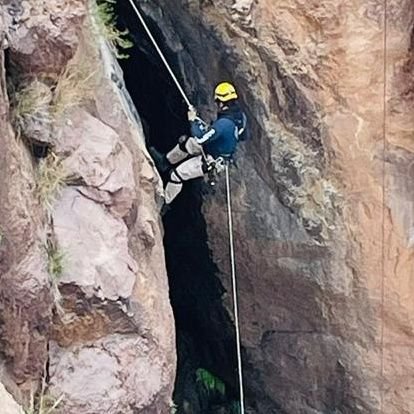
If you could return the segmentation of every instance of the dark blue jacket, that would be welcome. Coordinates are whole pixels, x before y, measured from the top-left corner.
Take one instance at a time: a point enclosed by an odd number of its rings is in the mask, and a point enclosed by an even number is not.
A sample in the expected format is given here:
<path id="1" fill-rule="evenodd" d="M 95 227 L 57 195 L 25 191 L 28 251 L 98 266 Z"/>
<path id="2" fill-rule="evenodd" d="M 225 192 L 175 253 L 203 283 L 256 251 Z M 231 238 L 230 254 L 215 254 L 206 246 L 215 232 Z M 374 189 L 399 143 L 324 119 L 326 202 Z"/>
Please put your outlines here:
<path id="1" fill-rule="evenodd" d="M 222 156 L 231 157 L 234 153 L 241 134 L 243 134 L 246 126 L 246 117 L 237 104 L 234 104 L 224 111 L 219 113 L 216 121 L 210 126 L 200 119 L 198 117 L 195 121 L 191 122 L 191 135 L 197 139 L 198 143 L 202 144 L 206 152 L 215 158 Z"/>

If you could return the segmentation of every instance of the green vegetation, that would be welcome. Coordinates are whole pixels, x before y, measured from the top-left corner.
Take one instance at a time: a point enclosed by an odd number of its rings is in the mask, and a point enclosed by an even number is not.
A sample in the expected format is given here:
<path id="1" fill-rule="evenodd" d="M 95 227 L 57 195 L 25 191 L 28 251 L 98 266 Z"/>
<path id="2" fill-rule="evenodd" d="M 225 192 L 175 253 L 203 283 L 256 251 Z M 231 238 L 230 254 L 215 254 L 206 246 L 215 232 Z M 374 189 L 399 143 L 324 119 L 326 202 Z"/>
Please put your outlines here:
<path id="1" fill-rule="evenodd" d="M 52 279 L 57 280 L 62 276 L 64 268 L 64 263 L 65 257 L 64 253 L 55 246 L 52 242 L 48 241 L 46 248 L 48 260 L 48 273 Z"/>
<path id="2" fill-rule="evenodd" d="M 196 372 L 196 380 L 200 387 L 200 391 L 208 396 L 212 395 L 217 394 L 224 397 L 226 392 L 226 388 L 224 382 L 222 381 L 207 370 L 202 368 L 198 368 Z"/>
<path id="3" fill-rule="evenodd" d="M 116 4 L 116 0 L 98 0 L 92 4 L 92 15 L 97 25 L 100 36 L 101 35 L 106 39 L 118 59 L 128 58 L 130 56 L 122 52 L 123 50 L 131 48 L 133 44 L 131 40 L 129 40 L 127 36 L 129 32 L 127 29 L 122 31 L 118 29 L 116 24 L 117 20 L 117 16 L 113 5 Z"/>
<path id="4" fill-rule="evenodd" d="M 241 409 L 240 402 L 238 401 L 233 401 L 230 405 L 230 413 L 233 414 L 239 414 L 241 413 Z"/>
<path id="5" fill-rule="evenodd" d="M 64 270 L 65 262 L 65 254 L 62 250 L 58 248 L 56 244 L 53 240 L 49 238 L 46 242 L 45 247 L 46 252 L 47 256 L 47 269 L 51 285 L 51 291 L 53 298 L 55 309 L 59 315 L 63 315 L 64 311 L 61 304 L 62 298 L 58 286 L 59 280 L 63 274 Z"/>
<path id="6" fill-rule="evenodd" d="M 62 165 L 61 159 L 52 152 L 50 152 L 48 156 L 40 162 L 37 179 L 37 194 L 42 204 L 49 210 L 51 210 L 53 205 L 66 182 L 67 176 Z"/>

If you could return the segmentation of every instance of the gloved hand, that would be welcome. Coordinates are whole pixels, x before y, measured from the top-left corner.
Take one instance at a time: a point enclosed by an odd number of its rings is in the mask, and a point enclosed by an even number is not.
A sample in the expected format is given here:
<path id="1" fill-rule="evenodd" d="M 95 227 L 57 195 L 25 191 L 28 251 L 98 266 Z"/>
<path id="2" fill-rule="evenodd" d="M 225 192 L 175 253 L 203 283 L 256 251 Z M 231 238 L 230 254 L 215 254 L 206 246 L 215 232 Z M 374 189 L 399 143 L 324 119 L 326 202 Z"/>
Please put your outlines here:
<path id="1" fill-rule="evenodd" d="M 191 122 L 195 121 L 195 120 L 197 117 L 197 112 L 195 108 L 196 107 L 190 106 L 188 110 L 188 120 Z"/>

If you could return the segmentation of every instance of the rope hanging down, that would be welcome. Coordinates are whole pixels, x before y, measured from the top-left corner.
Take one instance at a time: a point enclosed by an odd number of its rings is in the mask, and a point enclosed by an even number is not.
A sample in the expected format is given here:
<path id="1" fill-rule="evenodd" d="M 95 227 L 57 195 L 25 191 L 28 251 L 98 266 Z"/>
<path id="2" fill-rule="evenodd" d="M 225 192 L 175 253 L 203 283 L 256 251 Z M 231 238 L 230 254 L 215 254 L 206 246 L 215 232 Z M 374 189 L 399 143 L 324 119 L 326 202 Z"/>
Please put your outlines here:
<path id="1" fill-rule="evenodd" d="M 232 207 L 230 181 L 229 162 L 226 162 L 225 170 L 226 176 L 226 187 L 227 199 L 228 219 L 229 241 L 230 252 L 233 298 L 234 313 L 236 334 L 237 355 L 239 379 L 240 401 L 241 414 L 245 414 L 244 401 L 243 372 L 242 364 L 240 332 L 239 315 L 238 307 L 237 284 L 235 262 L 235 260 L 233 230 Z"/>
<path id="2" fill-rule="evenodd" d="M 152 42 L 161 59 L 168 71 L 176 85 L 178 89 L 186 103 L 189 108 L 193 106 L 192 105 L 185 92 L 178 80 L 161 50 L 152 34 L 141 13 L 135 4 L 133 0 L 129 0 L 130 3 L 138 17 L 148 36 Z"/>
<path id="3" fill-rule="evenodd" d="M 230 176 L 229 171 L 229 165 L 227 162 L 225 167 L 226 175 L 227 202 L 228 212 L 228 221 L 229 237 L 230 251 L 231 271 L 233 295 L 234 313 L 235 321 L 236 337 L 239 385 L 240 393 L 240 406 L 241 410 L 240 414 L 245 414 L 244 399 L 243 374 L 241 348 L 240 329 L 238 307 L 237 287 L 235 261 L 234 247 L 232 214 L 231 199 Z M 152 34 L 142 15 L 133 0 L 129 0 L 129 1 L 160 57 L 189 108 L 193 107 L 185 92 L 174 73 L 165 57 Z M 203 156 L 205 157 L 204 151 Z"/>

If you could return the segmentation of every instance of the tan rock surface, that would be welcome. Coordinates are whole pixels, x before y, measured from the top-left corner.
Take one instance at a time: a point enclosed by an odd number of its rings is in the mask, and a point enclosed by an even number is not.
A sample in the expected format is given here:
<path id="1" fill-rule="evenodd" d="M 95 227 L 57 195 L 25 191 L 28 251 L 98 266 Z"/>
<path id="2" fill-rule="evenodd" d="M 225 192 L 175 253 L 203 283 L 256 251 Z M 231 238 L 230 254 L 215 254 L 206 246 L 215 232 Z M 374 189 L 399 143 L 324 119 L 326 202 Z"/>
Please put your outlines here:
<path id="1" fill-rule="evenodd" d="M 3 384 L 0 384 L 0 405 L 2 414 L 24 414 L 24 413 L 23 409 L 19 406 L 13 398 L 7 391 L 4 387 Z"/>
<path id="2" fill-rule="evenodd" d="M 85 1 L 34 1 L 8 2 L 0 8 L 5 19 L 10 58 L 7 69 L 18 70 L 21 77 L 61 73 L 70 58 L 75 59 L 73 68 L 90 68 L 89 78 L 97 81 L 86 85 L 81 71 L 72 71 L 70 81 L 59 90 L 63 77 L 46 79 L 58 81 L 56 90 L 66 94 L 61 100 L 52 127 L 51 143 L 55 159 L 65 176 L 62 189 L 51 197 L 48 209 L 38 201 L 36 189 L 39 162 L 31 151 L 36 140 L 35 134 L 28 133 L 24 140 L 16 140 L 8 120 L 9 107 L 5 90 L 5 70 L 1 64 L 1 134 L 2 144 L 0 174 L 5 185 L 0 186 L 0 221 L 3 238 L 0 247 L 1 270 L 0 301 L 1 342 L 5 353 L 7 374 L 11 374 L 24 391 L 41 379 L 47 366 L 48 392 L 54 398 L 64 397 L 57 411 L 63 414 L 97 413 L 167 413 L 170 407 L 176 367 L 174 323 L 169 298 L 158 206 L 160 180 L 146 152 L 140 122 L 122 83 L 122 76 L 116 61 L 103 41 L 90 32 L 90 23 L 83 25 L 87 14 Z M 50 270 L 51 259 L 60 270 L 54 273 Z M 56 251 L 58 259 L 51 257 L 50 245 Z M 56 306 L 52 307 L 52 292 Z M 19 82 L 20 77 L 8 80 Z"/>

